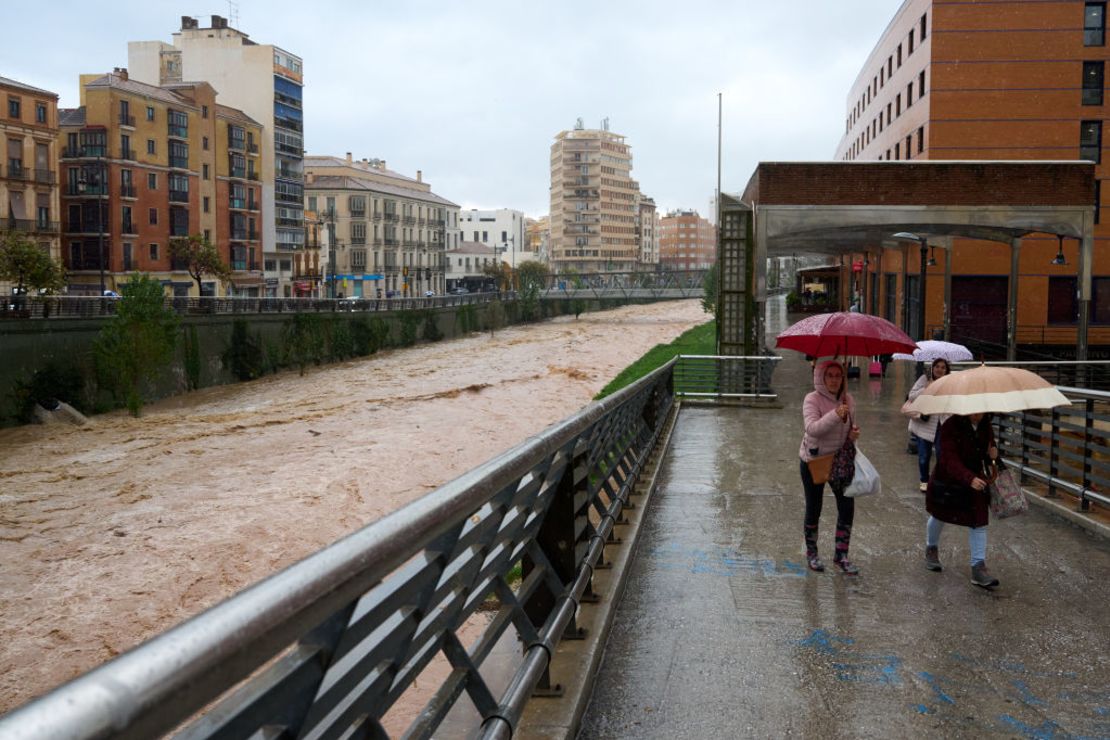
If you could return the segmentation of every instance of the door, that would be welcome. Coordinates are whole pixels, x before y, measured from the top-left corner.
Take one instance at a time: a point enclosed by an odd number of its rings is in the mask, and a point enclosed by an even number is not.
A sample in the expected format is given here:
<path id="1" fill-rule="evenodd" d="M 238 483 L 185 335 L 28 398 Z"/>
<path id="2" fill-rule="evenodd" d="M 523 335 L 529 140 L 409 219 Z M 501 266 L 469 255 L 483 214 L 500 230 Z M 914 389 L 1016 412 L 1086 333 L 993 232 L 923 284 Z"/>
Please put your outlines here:
<path id="1" fill-rule="evenodd" d="M 1005 354 L 1007 340 L 1008 276 L 952 276 L 951 340 L 966 345 L 987 355 Z"/>

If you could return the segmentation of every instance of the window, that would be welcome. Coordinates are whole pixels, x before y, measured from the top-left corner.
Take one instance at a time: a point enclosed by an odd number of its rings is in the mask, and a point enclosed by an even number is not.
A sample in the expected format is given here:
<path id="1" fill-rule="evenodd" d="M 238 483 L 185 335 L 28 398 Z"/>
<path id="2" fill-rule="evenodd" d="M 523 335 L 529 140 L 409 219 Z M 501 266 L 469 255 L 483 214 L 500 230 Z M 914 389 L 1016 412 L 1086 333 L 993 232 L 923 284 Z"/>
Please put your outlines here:
<path id="1" fill-rule="evenodd" d="M 47 124 L 47 108 L 45 104 L 41 103 L 36 103 L 36 122 L 42 124 Z"/>
<path id="2" fill-rule="evenodd" d="M 1106 2 L 1089 2 L 1085 4 L 1084 23 L 1084 46 L 1105 46 L 1105 20 Z"/>
<path id="3" fill-rule="evenodd" d="M 897 160 L 901 158 L 900 147 L 900 143 L 896 143 L 894 149 L 894 159 Z"/>
<path id="4" fill-rule="evenodd" d="M 919 36 L 921 41 L 925 41 L 927 34 L 927 22 L 926 15 L 922 14 L 920 21 L 920 32 Z"/>
<path id="5" fill-rule="evenodd" d="M 157 208 L 150 208 L 148 214 L 148 221 L 150 225 L 157 225 L 158 221 L 158 212 Z"/>
<path id="6" fill-rule="evenodd" d="M 1101 163 L 1101 130 L 1102 126 L 1101 121 L 1082 121 L 1081 123 L 1079 159 L 1091 161 L 1097 164 Z"/>
<path id="7" fill-rule="evenodd" d="M 277 264 L 276 260 L 268 259 L 264 261 L 264 270 L 268 272 L 275 272 Z"/>
<path id="8" fill-rule="evenodd" d="M 20 119 L 21 115 L 21 100 L 17 97 L 8 97 L 8 117 L 15 119 Z"/>
<path id="9" fill-rule="evenodd" d="M 155 121 L 155 109 L 151 106 L 146 106 L 146 121 Z"/>
<path id="10" fill-rule="evenodd" d="M 912 55 L 914 51 L 914 31 L 912 28 L 909 32 L 908 41 L 908 55 Z"/>
<path id="11" fill-rule="evenodd" d="M 897 66 L 899 69 L 902 65 L 902 44 L 898 44 L 896 51 L 897 62 Z"/>
<path id="12" fill-rule="evenodd" d="M 912 106 L 913 100 L 913 82 L 907 85 L 906 92 L 906 107 L 908 108 Z"/>
<path id="13" fill-rule="evenodd" d="M 317 209 L 317 196 L 308 196 L 308 210 L 315 212 Z"/>
<path id="14" fill-rule="evenodd" d="M 209 114 L 207 105 L 202 105 L 202 118 L 203 118 L 207 119 Z"/>
<path id="15" fill-rule="evenodd" d="M 132 208 L 129 206 L 122 206 L 122 226 L 121 231 L 128 234 L 132 233 L 136 233 L 134 227 L 132 219 Z"/>
<path id="16" fill-rule="evenodd" d="M 1083 63 L 1082 90 L 1081 99 L 1082 105 L 1090 105 L 1101 106 L 1103 102 L 1104 74 L 1104 61 L 1088 61 Z"/>
<path id="17" fill-rule="evenodd" d="M 924 126 L 918 128 L 917 133 L 917 152 L 920 154 L 924 152 Z"/>
<path id="18" fill-rule="evenodd" d="M 925 91 L 925 71 L 923 70 L 919 73 L 918 80 L 918 98 L 924 97 Z"/>
<path id="19" fill-rule="evenodd" d="M 886 121 L 888 126 L 892 123 L 892 103 L 888 103 L 886 113 Z"/>
<path id="20" fill-rule="evenodd" d="M 149 243 L 149 257 L 152 262 L 157 262 L 159 258 L 159 247 L 157 243 Z"/>
<path id="21" fill-rule="evenodd" d="M 210 213 L 210 200 L 209 196 L 204 196 L 202 199 L 202 209 L 204 213 Z"/>
<path id="22" fill-rule="evenodd" d="M 123 271 L 130 271 L 134 269 L 132 254 L 132 243 L 122 243 L 123 251 L 122 255 L 123 263 Z"/>
<path id="23" fill-rule="evenodd" d="M 1094 223 L 1096 224 L 1100 223 L 1101 199 L 1101 180 L 1096 179 L 1094 184 L 1095 186 L 1095 196 L 1094 200 L 1095 204 Z"/>
<path id="24" fill-rule="evenodd" d="M 206 180 L 210 179 L 209 166 L 208 164 L 202 164 L 202 179 Z"/>
<path id="25" fill-rule="evenodd" d="M 203 136 L 205 137 L 202 137 L 202 149 L 206 151 L 209 149 L 209 140 L 207 136 Z"/>
<path id="26" fill-rule="evenodd" d="M 1078 319 L 1077 278 L 1068 276 L 1049 276 L 1047 324 L 1076 324 Z"/>
<path id="27" fill-rule="evenodd" d="M 887 68 L 887 74 L 888 78 L 892 77 L 893 73 L 893 57 L 888 55 Z"/>
<path id="28" fill-rule="evenodd" d="M 912 135 L 907 135 L 905 139 L 905 155 L 906 159 L 912 159 Z"/>
<path id="29" fill-rule="evenodd" d="M 147 153 L 151 155 L 156 154 L 156 147 L 154 139 L 147 139 Z"/>
<path id="30" fill-rule="evenodd" d="M 900 116 L 902 109 L 902 103 L 901 105 L 902 98 L 900 93 L 896 95 L 895 104 L 895 117 Z"/>

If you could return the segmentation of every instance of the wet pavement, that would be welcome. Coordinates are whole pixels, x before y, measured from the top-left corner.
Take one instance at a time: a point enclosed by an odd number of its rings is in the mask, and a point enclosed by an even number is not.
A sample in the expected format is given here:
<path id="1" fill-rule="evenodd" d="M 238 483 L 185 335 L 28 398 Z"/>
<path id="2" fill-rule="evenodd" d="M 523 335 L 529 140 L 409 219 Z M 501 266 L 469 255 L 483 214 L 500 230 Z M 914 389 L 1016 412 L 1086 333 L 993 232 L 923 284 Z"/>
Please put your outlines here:
<path id="1" fill-rule="evenodd" d="M 826 494 L 819 544 L 830 570 L 811 573 L 804 566 L 802 534 L 803 497 L 797 463 L 802 396 L 812 388 L 810 367 L 799 354 L 786 351 L 774 378 L 784 409 L 683 408 L 644 527 L 581 731 L 581 738 L 840 737 L 952 737 L 1109 738 L 1110 722 L 1110 543 L 1040 509 L 990 525 L 987 562 L 1002 584 L 990 593 L 969 583 L 967 529 L 947 526 L 941 540 L 942 574 L 924 569 L 924 496 L 917 491 L 916 457 L 906 454 L 906 424 L 898 409 L 913 378 L 913 367 L 893 363 L 885 380 L 849 380 L 857 401 L 860 443 L 884 477 L 882 494 L 858 500 L 850 555 L 863 571 L 855 578 L 831 570 L 836 503 Z M 781 312 L 770 317 L 769 326 L 784 326 Z"/>

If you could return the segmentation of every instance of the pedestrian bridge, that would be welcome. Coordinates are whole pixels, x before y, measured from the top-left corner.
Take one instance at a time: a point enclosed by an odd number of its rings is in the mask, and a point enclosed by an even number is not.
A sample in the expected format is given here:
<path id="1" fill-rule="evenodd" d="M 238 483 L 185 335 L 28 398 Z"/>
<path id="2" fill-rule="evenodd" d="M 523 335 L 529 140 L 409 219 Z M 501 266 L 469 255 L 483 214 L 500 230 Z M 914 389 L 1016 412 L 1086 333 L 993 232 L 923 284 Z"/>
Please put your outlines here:
<path id="1" fill-rule="evenodd" d="M 1110 451 L 1098 431 L 1108 418 L 1105 393 L 1068 391 L 1078 402 L 1058 414 L 1003 419 L 1000 434 L 1012 465 L 1023 465 L 1034 505 L 1028 515 L 991 524 L 987 560 L 1003 585 L 990 593 L 969 584 L 966 530 L 948 526 L 941 541 L 942 574 L 923 568 L 924 506 L 899 407 L 913 379 L 912 366 L 892 364 L 886 378 L 850 380 L 863 433 L 860 443 L 884 476 L 882 494 L 858 501 L 851 553 L 861 576 L 809 572 L 804 568 L 798 454 L 801 397 L 812 388 L 810 365 L 789 352 L 774 369 L 775 404 L 757 381 L 729 399 L 761 401 L 759 406 L 693 403 L 716 395 L 702 381 L 695 397 L 673 365 L 586 409 L 425 497 L 0 720 L 0 737 L 148 737 L 175 730 L 185 737 L 631 737 L 904 736 L 1110 737 L 1110 551 L 1098 513 L 1110 477 L 1103 459 Z M 835 507 L 827 499 L 820 545 L 830 555 Z M 786 325 L 782 300 L 770 302 L 769 336 Z"/>

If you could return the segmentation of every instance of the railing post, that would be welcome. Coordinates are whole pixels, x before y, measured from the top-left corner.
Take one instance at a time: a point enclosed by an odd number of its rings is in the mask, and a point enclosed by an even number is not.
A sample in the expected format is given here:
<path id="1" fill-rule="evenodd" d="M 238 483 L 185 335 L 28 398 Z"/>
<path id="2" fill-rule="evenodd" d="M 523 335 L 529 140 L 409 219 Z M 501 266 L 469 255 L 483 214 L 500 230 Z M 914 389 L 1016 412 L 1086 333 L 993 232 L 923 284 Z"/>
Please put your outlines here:
<path id="1" fill-rule="evenodd" d="M 592 530 L 587 519 L 589 501 L 588 448 L 583 440 L 579 440 L 561 476 L 546 515 L 536 535 L 536 542 L 546 558 L 559 582 L 565 586 L 574 581 L 579 565 L 584 559 L 589 545 L 588 536 Z M 539 628 L 544 624 L 555 607 L 561 594 L 552 593 L 545 581 L 522 606 L 531 623 Z M 563 637 L 578 637 L 580 632 L 575 619 L 572 615 Z M 537 687 L 541 691 L 551 689 L 549 669 L 545 668 Z M 536 566 L 531 557 L 525 556 L 522 565 L 522 577 L 526 578 Z M 587 585 L 586 593 L 592 592 L 592 585 Z"/>
<path id="2" fill-rule="evenodd" d="M 1059 431 L 1059 415 L 1057 409 L 1053 408 L 1051 411 L 1051 431 L 1049 455 L 1049 479 L 1047 496 L 1051 498 L 1057 497 L 1055 482 L 1058 471 Z"/>
<path id="3" fill-rule="evenodd" d="M 1092 450 L 1094 415 L 1094 399 L 1087 398 L 1084 405 L 1085 412 L 1082 489 L 1080 499 L 1080 510 L 1086 512 L 1090 510 L 1090 503 L 1086 494 L 1089 489 L 1092 466 Z"/>

